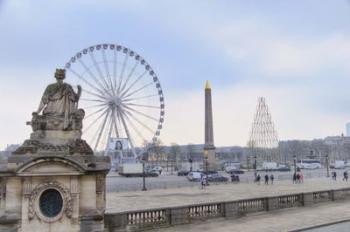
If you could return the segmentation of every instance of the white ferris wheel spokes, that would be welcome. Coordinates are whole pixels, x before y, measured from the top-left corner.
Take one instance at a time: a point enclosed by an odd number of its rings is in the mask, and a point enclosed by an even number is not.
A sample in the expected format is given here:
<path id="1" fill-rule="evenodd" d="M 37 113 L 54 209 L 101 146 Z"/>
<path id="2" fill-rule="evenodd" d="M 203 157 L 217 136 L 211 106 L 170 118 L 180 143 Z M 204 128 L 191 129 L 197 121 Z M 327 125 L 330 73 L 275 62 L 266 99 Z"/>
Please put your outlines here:
<path id="1" fill-rule="evenodd" d="M 135 148 L 144 146 L 144 144 L 155 140 L 160 134 L 164 120 L 165 109 L 163 92 L 158 78 L 151 66 L 139 55 L 130 49 L 116 44 L 99 44 L 82 50 L 72 57 L 65 67 L 68 71 L 68 75 L 72 75 L 76 81 L 76 84 L 82 86 L 83 92 L 80 103 L 86 112 L 84 123 L 83 137 L 90 143 L 95 151 L 102 151 L 107 152 L 108 142 L 111 138 L 127 138 L 133 154 L 136 155 Z"/>

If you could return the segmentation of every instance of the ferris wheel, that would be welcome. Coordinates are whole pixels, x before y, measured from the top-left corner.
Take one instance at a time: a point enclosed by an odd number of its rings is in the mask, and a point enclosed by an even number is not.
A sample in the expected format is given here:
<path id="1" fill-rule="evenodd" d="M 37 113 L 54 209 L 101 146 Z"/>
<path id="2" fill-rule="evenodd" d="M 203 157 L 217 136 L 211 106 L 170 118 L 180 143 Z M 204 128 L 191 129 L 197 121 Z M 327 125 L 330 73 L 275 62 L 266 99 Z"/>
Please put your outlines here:
<path id="1" fill-rule="evenodd" d="M 72 75 L 76 85 L 81 85 L 83 90 L 79 106 L 85 110 L 83 138 L 87 140 L 92 147 L 94 151 L 103 151 L 106 155 L 108 148 L 108 144 L 111 138 L 120 138 L 127 139 L 128 143 L 133 154 L 136 156 L 136 148 L 140 148 L 153 141 L 157 140 L 164 121 L 165 107 L 163 93 L 159 80 L 153 69 L 145 60 L 145 59 L 131 49 L 115 44 L 100 44 L 83 49 L 71 58 L 65 66 L 68 76 Z"/>

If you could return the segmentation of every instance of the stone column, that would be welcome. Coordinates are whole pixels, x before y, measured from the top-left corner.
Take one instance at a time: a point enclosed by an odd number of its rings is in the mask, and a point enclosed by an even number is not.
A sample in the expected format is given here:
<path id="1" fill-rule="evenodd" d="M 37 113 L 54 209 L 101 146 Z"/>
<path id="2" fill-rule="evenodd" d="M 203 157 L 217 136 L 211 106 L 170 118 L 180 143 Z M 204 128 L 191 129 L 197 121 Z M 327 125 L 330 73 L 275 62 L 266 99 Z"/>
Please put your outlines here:
<path id="1" fill-rule="evenodd" d="M 179 207 L 175 208 L 171 208 L 170 211 L 170 224 L 173 225 L 187 224 L 190 223 L 189 212 L 189 208 L 187 207 Z"/>
<path id="2" fill-rule="evenodd" d="M 6 191 L 6 212 L 11 214 L 15 214 L 16 216 L 20 217 L 22 209 L 22 182 L 20 177 L 10 177 L 12 178 L 8 178 L 7 182 Z"/>
<path id="3" fill-rule="evenodd" d="M 72 214 L 72 223 L 75 224 L 79 224 L 79 183 L 78 176 L 71 176 L 70 181 L 70 185 L 72 200 L 72 207 L 73 211 Z"/>
<path id="4" fill-rule="evenodd" d="M 97 209 L 101 211 L 101 212 L 105 210 L 106 199 L 105 184 L 105 175 L 101 174 L 100 175 L 96 175 L 96 205 Z"/>

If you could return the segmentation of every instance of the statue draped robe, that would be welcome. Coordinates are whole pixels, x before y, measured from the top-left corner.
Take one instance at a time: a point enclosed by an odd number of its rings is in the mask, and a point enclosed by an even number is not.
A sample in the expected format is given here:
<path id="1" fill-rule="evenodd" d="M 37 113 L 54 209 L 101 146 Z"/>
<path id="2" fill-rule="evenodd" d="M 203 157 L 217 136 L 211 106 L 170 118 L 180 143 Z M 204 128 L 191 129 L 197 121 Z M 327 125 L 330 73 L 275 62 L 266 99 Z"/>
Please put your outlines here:
<path id="1" fill-rule="evenodd" d="M 46 89 L 42 97 L 39 107 L 38 114 L 44 107 L 43 114 L 44 115 L 55 117 L 64 117 L 64 129 L 68 128 L 71 114 L 77 112 L 78 103 L 80 96 L 80 94 L 75 93 L 73 89 L 69 84 L 63 83 L 56 83 L 54 84 L 50 84 Z"/>

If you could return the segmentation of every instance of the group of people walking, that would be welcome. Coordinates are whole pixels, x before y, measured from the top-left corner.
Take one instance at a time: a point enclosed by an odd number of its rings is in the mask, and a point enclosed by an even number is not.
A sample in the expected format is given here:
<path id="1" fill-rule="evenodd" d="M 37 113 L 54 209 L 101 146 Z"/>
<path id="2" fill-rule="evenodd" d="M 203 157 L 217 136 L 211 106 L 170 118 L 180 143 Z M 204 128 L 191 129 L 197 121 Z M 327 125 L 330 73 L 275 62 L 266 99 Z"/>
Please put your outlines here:
<path id="1" fill-rule="evenodd" d="M 270 184 L 269 183 L 269 181 L 272 185 L 274 181 L 274 176 L 272 173 L 270 176 L 266 173 L 264 177 L 265 182 L 263 183 L 266 185 Z M 260 174 L 259 174 L 255 172 L 254 174 L 255 178 L 254 182 L 255 181 L 259 186 L 261 182 L 261 178 Z"/>
<path id="2" fill-rule="evenodd" d="M 295 172 L 293 175 L 293 183 L 295 184 L 299 184 L 304 182 L 304 176 L 302 172 Z"/>
<path id="3" fill-rule="evenodd" d="M 348 181 L 348 172 L 346 169 L 343 173 L 343 179 L 341 180 L 345 181 Z M 332 180 L 335 180 L 336 182 L 337 178 L 337 173 L 338 172 L 334 171 L 332 173 Z"/>

